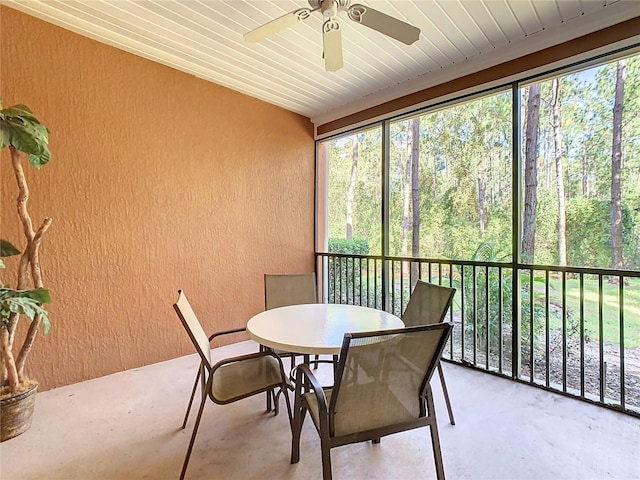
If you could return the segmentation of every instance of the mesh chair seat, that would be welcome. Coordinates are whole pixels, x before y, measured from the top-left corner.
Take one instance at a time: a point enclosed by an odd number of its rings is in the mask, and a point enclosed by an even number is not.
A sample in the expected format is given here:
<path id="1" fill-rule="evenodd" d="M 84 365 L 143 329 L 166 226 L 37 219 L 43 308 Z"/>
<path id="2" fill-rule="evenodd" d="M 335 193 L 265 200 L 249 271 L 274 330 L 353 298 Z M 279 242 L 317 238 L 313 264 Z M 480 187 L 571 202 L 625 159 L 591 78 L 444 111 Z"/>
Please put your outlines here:
<path id="1" fill-rule="evenodd" d="M 277 359 L 271 356 L 261 356 L 237 362 L 226 364 L 214 369 L 212 376 L 212 395 L 216 403 L 228 403 L 236 399 L 243 398 L 258 390 L 262 391 L 282 382 L 280 365 Z"/>
<path id="2" fill-rule="evenodd" d="M 313 421 L 316 426 L 320 425 L 319 417 L 320 415 L 319 411 L 318 400 L 315 391 L 312 391 L 307 393 L 303 394 L 305 401 L 307 404 L 309 413 Z M 327 388 L 323 390 L 327 403 L 329 403 L 332 395 L 333 389 L 331 388 Z"/>
<path id="3" fill-rule="evenodd" d="M 355 391 L 355 387 L 344 387 L 341 393 L 348 395 L 358 396 L 362 397 L 362 406 L 366 405 L 366 415 L 357 415 L 350 411 L 342 415 L 336 414 L 334 418 L 334 434 L 338 437 L 373 430 L 387 426 L 410 422 L 418 417 L 419 410 L 417 398 L 413 409 L 409 409 L 388 389 L 383 393 L 377 385 L 373 384 L 357 386 L 357 392 L 349 392 L 350 388 Z M 318 401 L 314 391 L 304 394 L 310 415 L 315 425 L 320 425 Z M 332 389 L 323 389 L 327 404 L 331 404 Z"/>

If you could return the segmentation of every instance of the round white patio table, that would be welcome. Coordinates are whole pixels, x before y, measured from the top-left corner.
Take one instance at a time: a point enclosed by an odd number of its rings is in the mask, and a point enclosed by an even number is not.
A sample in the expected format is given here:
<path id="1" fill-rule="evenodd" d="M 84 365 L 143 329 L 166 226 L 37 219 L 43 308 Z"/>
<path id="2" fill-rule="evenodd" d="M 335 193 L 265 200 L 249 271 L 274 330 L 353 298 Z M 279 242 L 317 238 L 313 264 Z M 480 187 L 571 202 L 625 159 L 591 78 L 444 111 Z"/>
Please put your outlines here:
<path id="1" fill-rule="evenodd" d="M 303 304 L 276 308 L 264 311 L 251 318 L 247 324 L 247 332 L 252 339 L 265 346 L 299 354 L 318 354 L 339 355 L 345 333 L 394 329 L 404 327 L 402 320 L 396 316 L 380 310 L 361 306 L 337 304 Z"/>

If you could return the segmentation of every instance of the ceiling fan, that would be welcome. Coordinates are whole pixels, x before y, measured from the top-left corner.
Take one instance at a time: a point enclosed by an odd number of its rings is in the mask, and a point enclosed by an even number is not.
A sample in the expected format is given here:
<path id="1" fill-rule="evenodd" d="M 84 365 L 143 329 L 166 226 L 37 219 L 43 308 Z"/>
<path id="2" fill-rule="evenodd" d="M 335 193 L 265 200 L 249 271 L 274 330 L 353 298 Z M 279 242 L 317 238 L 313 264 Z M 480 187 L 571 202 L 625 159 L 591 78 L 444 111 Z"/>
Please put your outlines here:
<path id="1" fill-rule="evenodd" d="M 338 13 L 347 12 L 348 19 L 361 24 L 408 45 L 412 44 L 419 39 L 420 29 L 403 21 L 361 4 L 351 5 L 351 0 L 308 0 L 310 8 L 301 8 L 288 13 L 244 34 L 244 41 L 249 42 L 258 42 L 310 17 L 313 12 L 320 11 L 324 17 L 324 21 L 322 29 L 323 37 L 323 54 L 326 71 L 338 71 L 343 65 L 341 28 L 338 18 Z"/>

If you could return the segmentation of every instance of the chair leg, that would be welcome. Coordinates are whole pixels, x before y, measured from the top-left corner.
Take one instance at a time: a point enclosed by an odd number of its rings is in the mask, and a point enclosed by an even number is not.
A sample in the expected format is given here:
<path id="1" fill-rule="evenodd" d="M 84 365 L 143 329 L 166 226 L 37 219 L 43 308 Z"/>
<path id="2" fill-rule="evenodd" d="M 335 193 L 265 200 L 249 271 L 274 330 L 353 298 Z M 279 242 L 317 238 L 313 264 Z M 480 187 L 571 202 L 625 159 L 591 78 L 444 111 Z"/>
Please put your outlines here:
<path id="1" fill-rule="evenodd" d="M 302 395 L 302 390 L 301 386 L 296 386 L 296 391 L 293 406 L 293 419 L 291 425 L 291 464 L 297 463 L 300 459 L 300 436 L 302 433 L 302 425 L 304 424 L 304 420 L 307 414 L 307 410 Z"/>
<path id="2" fill-rule="evenodd" d="M 266 403 L 266 411 L 269 412 L 272 410 L 272 399 L 273 397 L 275 411 L 275 415 L 279 414 L 278 413 L 278 397 L 282 391 L 279 391 L 276 395 L 275 391 L 270 391 L 272 392 L 267 392 Z M 295 368 L 295 355 L 291 354 L 289 358 L 291 363 L 291 369 Z M 262 345 L 261 348 L 265 348 Z M 288 416 L 291 418 L 291 415 Z"/>
<path id="3" fill-rule="evenodd" d="M 266 412 L 270 412 L 272 409 L 272 400 L 273 392 L 271 391 L 267 391 L 266 394 Z M 268 350 L 267 347 L 263 346 L 264 345 L 259 345 L 259 352 L 263 352 Z"/>
<path id="4" fill-rule="evenodd" d="M 266 412 L 270 412 L 272 409 L 272 391 L 267 391 L 266 394 Z"/>
<path id="5" fill-rule="evenodd" d="M 428 411 L 428 415 L 431 419 L 430 429 L 432 445 L 436 470 L 436 475 L 438 480 L 444 480 L 445 478 L 444 469 L 439 438 L 435 409 L 432 392 L 430 388 L 427 388 L 426 396 L 426 400 Z"/>
<path id="6" fill-rule="evenodd" d="M 288 393 L 288 390 L 286 384 L 280 391 L 279 394 L 281 394 L 284 396 L 287 409 L 288 418 L 289 420 L 291 430 L 293 427 L 293 423 L 292 410 Z"/>
<path id="7" fill-rule="evenodd" d="M 279 396 L 282 391 L 280 390 L 276 395 L 276 393 L 275 389 L 270 391 L 271 396 L 273 397 L 274 407 L 274 416 L 277 416 L 279 412 Z"/>
<path id="8" fill-rule="evenodd" d="M 187 409 L 185 415 L 181 429 L 185 429 L 188 418 L 193 401 L 197 387 L 198 382 L 200 378 L 201 372 L 202 374 L 201 369 L 198 369 L 198 371 L 191 394 Z"/>
<path id="9" fill-rule="evenodd" d="M 451 425 L 455 425 L 455 421 L 450 401 L 446 384 L 443 370 L 440 361 L 438 364 L 438 371 L 443 391 L 446 405 Z"/>
<path id="10" fill-rule="evenodd" d="M 332 468 L 331 463 L 330 448 L 328 439 L 321 439 L 321 448 L 322 460 L 323 480 L 332 480 Z"/>
<path id="11" fill-rule="evenodd" d="M 207 396 L 203 388 L 201 403 L 191 437 L 187 452 L 184 461 L 180 477 L 180 480 L 183 480 L 185 475 L 188 464 L 195 440 L 206 400 Z"/>
<path id="12" fill-rule="evenodd" d="M 290 463 L 293 464 L 298 463 L 300 456 L 300 442 L 301 432 L 306 414 L 306 408 L 301 405 L 301 402 L 297 395 L 295 400 L 293 417 L 292 428 L 292 438 L 291 459 Z"/>
<path id="13" fill-rule="evenodd" d="M 381 440 L 379 437 L 378 438 L 372 439 L 372 444 L 380 444 Z"/>

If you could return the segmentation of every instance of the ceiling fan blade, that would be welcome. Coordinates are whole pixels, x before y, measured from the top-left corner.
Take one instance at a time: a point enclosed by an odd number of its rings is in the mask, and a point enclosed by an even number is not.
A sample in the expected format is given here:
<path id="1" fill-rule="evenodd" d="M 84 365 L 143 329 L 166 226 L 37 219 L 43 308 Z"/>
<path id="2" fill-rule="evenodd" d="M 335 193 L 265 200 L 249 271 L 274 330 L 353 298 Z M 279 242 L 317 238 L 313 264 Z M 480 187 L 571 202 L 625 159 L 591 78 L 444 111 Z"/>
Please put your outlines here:
<path id="1" fill-rule="evenodd" d="M 359 4 L 355 4 L 348 9 L 348 16 L 351 20 L 373 29 L 406 44 L 410 45 L 419 39 L 420 29 L 414 26 L 369 7 Z"/>
<path id="2" fill-rule="evenodd" d="M 342 40 L 340 25 L 335 18 L 328 18 L 323 25 L 323 54 L 325 62 L 325 70 L 331 72 L 336 71 L 343 67 Z"/>
<path id="3" fill-rule="evenodd" d="M 298 23 L 300 21 L 307 19 L 314 10 L 307 8 L 302 8 L 288 13 L 254 29 L 246 33 L 243 37 L 246 42 L 258 42 L 264 39 Z"/>

